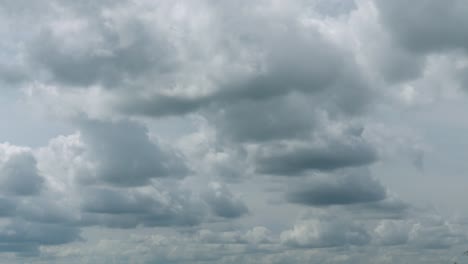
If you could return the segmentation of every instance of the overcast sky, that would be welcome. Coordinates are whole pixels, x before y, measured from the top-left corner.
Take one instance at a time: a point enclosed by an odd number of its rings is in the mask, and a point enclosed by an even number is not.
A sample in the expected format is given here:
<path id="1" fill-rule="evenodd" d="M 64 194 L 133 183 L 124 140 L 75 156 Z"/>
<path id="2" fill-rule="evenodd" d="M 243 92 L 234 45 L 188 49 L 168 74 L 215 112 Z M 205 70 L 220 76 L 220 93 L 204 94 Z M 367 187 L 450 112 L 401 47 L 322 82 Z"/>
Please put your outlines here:
<path id="1" fill-rule="evenodd" d="M 268 264 L 338 263 L 365 264 L 408 263 L 468 263 L 468 256 L 462 256 L 468 248 L 468 120 L 468 1 L 464 0 L 247 0 L 229 1 L 203 0 L 185 1 L 163 0 L 0 0 L 0 224 L 0 263 L 131 263 L 176 264 L 181 263 Z"/>

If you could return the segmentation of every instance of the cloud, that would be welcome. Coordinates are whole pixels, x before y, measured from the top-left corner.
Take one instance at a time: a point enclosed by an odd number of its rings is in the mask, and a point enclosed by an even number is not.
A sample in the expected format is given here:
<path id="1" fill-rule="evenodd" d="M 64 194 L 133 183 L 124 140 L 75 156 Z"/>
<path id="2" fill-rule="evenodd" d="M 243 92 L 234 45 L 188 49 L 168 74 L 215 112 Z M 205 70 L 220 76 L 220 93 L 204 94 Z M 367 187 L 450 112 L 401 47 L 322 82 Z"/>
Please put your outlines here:
<path id="1" fill-rule="evenodd" d="M 24 107 L 25 121 L 20 114 L 6 120 L 4 127 L 36 142 L 43 125 L 24 125 L 35 129 L 16 129 L 19 123 L 62 123 L 67 129 L 55 133 L 48 143 L 39 147 L 18 147 L 19 142 L 0 143 L 0 255 L 6 262 L 193 263 L 435 263 L 464 245 L 466 226 L 418 208 L 414 203 L 425 200 L 449 211 L 460 205 L 461 190 L 452 189 L 448 197 L 437 194 L 441 185 L 463 186 L 462 173 L 466 168 L 457 149 L 464 145 L 463 137 L 436 137 L 435 126 L 464 133 L 466 126 L 452 115 L 454 109 L 467 104 L 457 89 L 466 86 L 468 34 L 462 30 L 467 23 L 468 5 L 460 0 L 414 2 L 377 0 L 201 1 L 102 0 L 96 1 L 44 1 L 4 0 L 0 6 L 0 74 L 1 112 L 9 113 L 17 106 Z M 407 182 L 419 183 L 424 175 L 426 193 L 414 191 Z"/>
<path id="2" fill-rule="evenodd" d="M 24 244 L 32 243 L 38 245 L 44 244 L 45 245 L 53 245 L 62 244 L 74 241 L 79 238 L 79 230 L 72 227 L 36 223 L 34 224 L 22 222 L 17 222 L 5 226 L 0 234 L 0 241 L 12 243 L 26 243 Z"/>
<path id="3" fill-rule="evenodd" d="M 261 226 L 257 226 L 247 232 L 245 236 L 246 236 L 246 240 L 250 243 L 254 244 L 267 243 L 271 243 L 273 242 L 272 233 L 268 228 Z"/>
<path id="4" fill-rule="evenodd" d="M 387 192 L 387 195 L 385 199 L 372 202 L 351 204 L 346 207 L 347 210 L 352 211 L 360 215 L 364 218 L 371 219 L 406 219 L 413 209 L 410 204 L 398 198 L 391 195 Z"/>
<path id="5" fill-rule="evenodd" d="M 454 224 L 449 221 L 445 221 L 441 219 L 423 219 L 419 223 L 415 223 L 412 227 L 409 237 L 410 243 L 415 245 L 418 247 L 428 249 L 447 249 L 453 246 L 461 243 L 465 243 L 467 239 L 465 234 L 461 233 L 458 226 Z"/>
<path id="6" fill-rule="evenodd" d="M 467 44 L 468 34 L 461 29 L 468 24 L 468 20 L 465 15 L 468 10 L 468 6 L 465 1 L 453 0 L 442 2 L 432 0 L 421 3 L 413 3 L 409 6 L 406 1 L 387 1 L 377 0 L 375 2 L 381 16 L 382 20 L 397 41 L 410 50 L 417 53 L 438 52 L 450 49 L 467 48 Z M 433 17 L 441 17 L 446 18 L 441 22 L 434 22 Z"/>
<path id="7" fill-rule="evenodd" d="M 403 220 L 382 220 L 377 226 L 374 231 L 374 238 L 376 243 L 388 246 L 406 244 L 406 245 L 422 249 L 447 249 L 457 244 L 462 243 L 467 239 L 466 235 L 459 229 L 459 225 L 449 220 L 445 219 L 443 220 L 439 215 L 429 212 L 424 212 L 422 215 Z"/>
<path id="8" fill-rule="evenodd" d="M 80 136 L 86 146 L 86 156 L 91 162 L 95 162 L 96 169 L 93 175 L 82 175 L 83 179 L 76 179 L 85 182 L 89 180 L 94 180 L 108 183 L 117 186 L 141 186 L 147 184 L 150 179 L 160 177 L 179 177 L 184 176 L 188 173 L 188 169 L 185 164 L 182 156 L 171 150 L 165 150 L 150 140 L 144 127 L 135 123 L 126 121 L 114 122 L 108 122 L 88 120 L 79 121 L 80 132 Z M 92 179 L 85 179 L 90 176 Z"/>
<path id="9" fill-rule="evenodd" d="M 327 16 L 333 17 L 342 15 L 354 11 L 356 8 L 356 4 L 354 0 L 337 1 L 337 0 L 328 1 L 324 0 L 315 0 L 314 2 L 313 0 L 314 6 L 314 11 L 318 12 L 320 14 Z"/>
<path id="10" fill-rule="evenodd" d="M 257 245 L 274 243 L 274 238 L 272 232 L 268 228 L 261 226 L 256 226 L 251 229 L 243 233 L 239 231 L 215 232 L 207 229 L 203 229 L 198 231 L 196 239 L 203 243 L 210 244 L 246 244 Z"/>
<path id="11" fill-rule="evenodd" d="M 200 242 L 208 244 L 242 244 L 246 243 L 246 241 L 242 234 L 238 232 L 214 232 L 211 230 L 203 229 L 198 232 L 197 236 L 199 236 L 197 238 Z"/>
<path id="12" fill-rule="evenodd" d="M 217 216 L 225 218 L 238 218 L 248 213 L 249 211 L 247 207 L 242 200 L 237 197 L 235 197 L 225 185 L 218 183 L 210 183 L 210 189 L 203 194 L 204 201 L 208 204 L 214 214 Z"/>
<path id="13" fill-rule="evenodd" d="M 190 190 L 181 188 L 180 182 L 181 178 L 163 174 L 175 162 L 181 161 L 178 156 L 168 156 L 154 144 L 150 140 L 143 126 L 128 122 L 112 123 L 103 123 L 96 121 L 86 123 L 88 131 L 66 137 L 59 137 L 51 141 L 47 147 L 41 149 L 38 154 L 40 166 L 59 195 L 68 197 L 69 205 L 79 217 L 72 220 L 76 226 L 99 226 L 117 228 L 133 228 L 139 226 L 188 226 L 200 224 L 205 215 L 205 208 L 202 202 L 197 200 L 195 195 L 191 195 Z M 122 167 L 121 171 L 113 171 L 119 162 Z M 120 178 L 112 178 L 116 172 Z M 102 178 L 102 175 L 110 175 L 109 178 Z M 136 180 L 131 177 L 141 177 Z M 166 179 L 160 182 L 156 179 Z M 91 175 L 95 178 L 87 178 Z M 174 169 L 177 173 L 179 168 Z M 181 165 L 185 171 L 185 166 Z"/>
<path id="14" fill-rule="evenodd" d="M 97 89 L 113 98 L 110 102 L 105 102 L 100 98 L 94 98 L 101 107 L 128 115 L 162 116 L 188 114 L 211 106 L 222 111 L 225 105 L 236 104 L 245 100 L 262 101 L 296 92 L 326 98 L 322 107 L 330 111 L 348 114 L 361 112 L 367 105 L 371 97 L 369 85 L 352 55 L 330 41 L 314 27 L 306 25 L 293 15 L 302 8 L 296 3 L 281 3 L 282 9 L 292 13 L 285 16 L 274 6 L 245 2 L 232 5 L 225 3 L 215 5 L 207 0 L 198 4 L 142 1 L 137 4 L 120 1 L 116 3 L 104 2 L 83 4 L 55 1 L 40 7 L 33 7 L 43 12 L 39 21 L 30 32 L 21 51 L 27 63 L 41 70 L 25 73 L 28 82 L 36 81 L 44 85 L 58 87 L 64 94 L 69 90 L 88 90 Z M 231 7 L 244 10 L 233 16 L 230 12 Z M 11 16 L 12 19 L 28 22 L 27 18 Z M 6 7 L 16 11 L 19 7 L 14 4 Z M 81 107 L 80 112 L 90 112 L 86 107 Z M 164 21 L 161 15 L 171 13 Z M 145 14 L 140 17 L 133 14 Z M 78 42 L 76 36 L 81 36 Z"/>
<path id="15" fill-rule="evenodd" d="M 81 199 L 81 208 L 84 214 L 83 225 L 99 225 L 111 227 L 130 228 L 138 226 L 190 226 L 199 224 L 202 220 L 204 216 L 204 209 L 202 204 L 196 201 L 188 194 L 184 195 L 181 190 L 171 190 L 171 192 L 159 190 L 155 187 L 149 187 L 139 188 L 141 189 L 128 189 L 94 188 L 86 188 L 84 191 L 85 196 Z"/>
<path id="16" fill-rule="evenodd" d="M 128 80 L 135 80 L 149 73 L 153 69 L 162 72 L 170 71 L 173 63 L 166 55 L 171 53 L 170 43 L 163 39 L 158 39 L 159 34 L 153 32 L 154 28 L 148 26 L 143 22 L 122 12 L 116 15 L 104 13 L 100 16 L 92 18 L 80 15 L 62 23 L 71 23 L 70 27 L 56 25 L 41 32 L 31 45 L 31 57 L 34 63 L 45 70 L 60 84 L 81 87 L 86 87 L 92 85 L 101 85 L 106 88 L 117 88 Z M 72 38 L 77 35 L 83 36 L 79 44 L 73 42 Z"/>
<path id="17" fill-rule="evenodd" d="M 2 193 L 16 195 L 36 195 L 41 191 L 43 180 L 42 176 L 40 176 L 36 166 L 36 160 L 35 158 L 29 149 L 20 148 L 7 144 L 0 144 L 0 186 Z"/>
<path id="18" fill-rule="evenodd" d="M 0 200 L 0 216 L 9 216 L 14 214 L 16 208 L 16 204 L 14 200 L 7 198 L 1 197 Z"/>
<path id="19" fill-rule="evenodd" d="M 371 237 L 366 229 L 351 221 L 337 218 L 321 218 L 317 219 L 310 219 L 297 224 L 290 230 L 285 231 L 281 233 L 281 242 L 291 247 L 306 248 L 315 248 L 332 247 L 352 245 L 361 246 L 370 243 Z"/>
<path id="20" fill-rule="evenodd" d="M 399 221 L 385 220 L 381 221 L 374 231 L 376 235 L 375 236 L 376 243 L 387 246 L 406 244 L 409 239 L 409 235 L 411 227 L 404 221 Z"/>
<path id="21" fill-rule="evenodd" d="M 221 109 L 215 113 L 213 119 L 219 134 L 225 140 L 230 140 L 234 142 L 262 142 L 267 141 L 301 137 L 307 136 L 314 127 L 316 122 L 314 115 L 314 109 L 309 105 L 310 99 L 295 95 L 284 97 L 275 97 L 268 100 L 256 101 L 242 101 L 236 104 L 233 104 Z"/>
<path id="22" fill-rule="evenodd" d="M 50 183 L 38 168 L 38 163 L 35 153 L 29 148 L 16 146 L 8 143 L 1 143 L 0 148 L 0 179 L 1 183 L 0 196 L 0 213 L 2 220 L 0 227 L 0 251 L 16 253 L 17 255 L 32 256 L 39 254 L 39 247 L 43 245 L 58 245 L 80 240 L 80 229 L 73 224 L 76 219 L 74 214 L 70 212 L 69 208 L 65 208 L 63 203 L 53 199 L 54 191 Z"/>
<path id="23" fill-rule="evenodd" d="M 384 187 L 375 179 L 366 174 L 353 174 L 351 175 L 337 176 L 329 175 L 314 179 L 309 182 L 302 184 L 294 190 L 289 191 L 286 196 L 288 202 L 312 206 L 346 205 L 350 204 L 376 202 L 385 199 L 387 195 Z"/>
<path id="24" fill-rule="evenodd" d="M 300 142 L 288 145 L 283 143 L 264 148 L 260 150 L 256 158 L 256 171 L 259 173 L 293 176 L 310 170 L 329 171 L 349 167 L 357 167 L 371 164 L 377 160 L 377 154 L 372 146 L 359 136 L 352 135 L 348 137 L 344 136 L 338 140 L 330 139 L 325 139 L 325 142 Z"/>

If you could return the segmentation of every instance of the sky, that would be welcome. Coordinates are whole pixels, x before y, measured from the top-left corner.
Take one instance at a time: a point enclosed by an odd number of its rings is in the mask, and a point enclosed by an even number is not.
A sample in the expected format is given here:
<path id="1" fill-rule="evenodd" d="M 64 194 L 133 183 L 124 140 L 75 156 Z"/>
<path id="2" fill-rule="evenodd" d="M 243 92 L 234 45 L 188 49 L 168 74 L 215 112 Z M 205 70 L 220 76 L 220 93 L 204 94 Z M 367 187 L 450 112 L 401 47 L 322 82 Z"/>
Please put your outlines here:
<path id="1" fill-rule="evenodd" d="M 467 122 L 463 117 L 468 111 L 468 1 L 462 0 L 433 0 L 415 1 L 393 0 L 253 0 L 224 1 L 206 0 L 36 0 L 1 0 L 0 5 L 0 193 L 0 263 L 31 263 L 272 264 L 321 263 L 325 264 L 468 263 L 468 204 Z"/>

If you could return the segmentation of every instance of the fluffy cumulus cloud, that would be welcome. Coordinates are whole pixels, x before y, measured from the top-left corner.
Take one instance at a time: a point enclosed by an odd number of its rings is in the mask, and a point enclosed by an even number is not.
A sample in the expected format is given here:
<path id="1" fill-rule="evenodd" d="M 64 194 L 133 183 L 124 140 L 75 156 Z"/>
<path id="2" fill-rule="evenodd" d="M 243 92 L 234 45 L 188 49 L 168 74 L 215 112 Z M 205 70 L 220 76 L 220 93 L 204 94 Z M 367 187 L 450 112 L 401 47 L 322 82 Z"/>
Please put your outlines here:
<path id="1" fill-rule="evenodd" d="M 462 0 L 435 1 L 336 0 L 174 1 L 127 0 L 71 1 L 4 1 L 0 2 L 0 104 L 0 198 L 0 256 L 7 263 L 417 263 L 462 262 L 468 231 L 464 206 L 467 165 L 463 162 L 468 126 L 455 115 L 466 111 L 467 42 L 468 5 Z"/>

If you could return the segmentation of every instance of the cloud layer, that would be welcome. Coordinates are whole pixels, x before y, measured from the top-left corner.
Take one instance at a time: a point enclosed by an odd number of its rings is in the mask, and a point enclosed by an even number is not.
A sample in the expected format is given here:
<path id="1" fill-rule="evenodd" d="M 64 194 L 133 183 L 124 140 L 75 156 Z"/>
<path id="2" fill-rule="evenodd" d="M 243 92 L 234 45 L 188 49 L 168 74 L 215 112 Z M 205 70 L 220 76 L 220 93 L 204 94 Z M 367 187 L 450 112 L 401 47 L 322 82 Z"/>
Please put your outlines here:
<path id="1" fill-rule="evenodd" d="M 0 173 L 0 256 L 9 263 L 413 263 L 436 263 L 459 260 L 467 241 L 466 216 L 463 212 L 464 176 L 464 135 L 468 127 L 456 115 L 466 109 L 467 40 L 468 4 L 458 0 L 413 2 L 375 0 L 313 1 L 165 1 L 15 1 L 5 0 L 0 5 L 0 75 L 0 115 L 4 120 L 0 131 Z"/>

